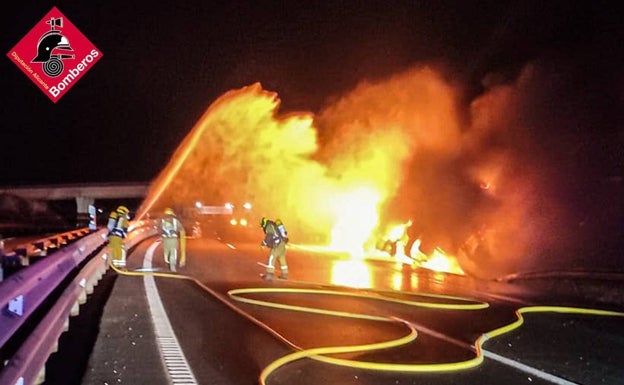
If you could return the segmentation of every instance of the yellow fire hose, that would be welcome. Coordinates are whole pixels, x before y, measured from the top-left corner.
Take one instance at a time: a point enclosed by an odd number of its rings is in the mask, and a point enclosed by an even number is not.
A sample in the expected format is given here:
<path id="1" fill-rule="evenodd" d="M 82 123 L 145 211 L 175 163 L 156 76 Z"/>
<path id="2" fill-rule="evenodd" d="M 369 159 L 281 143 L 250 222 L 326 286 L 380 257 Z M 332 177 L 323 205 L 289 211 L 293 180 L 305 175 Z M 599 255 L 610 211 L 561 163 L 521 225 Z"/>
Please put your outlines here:
<path id="1" fill-rule="evenodd" d="M 428 372 L 457 371 L 475 367 L 483 363 L 482 345 L 488 340 L 502 335 L 520 327 L 525 322 L 521 314 L 543 312 L 551 312 L 624 317 L 624 313 L 620 312 L 585 308 L 550 306 L 538 306 L 524 307 L 516 310 L 517 320 L 509 324 L 482 334 L 474 343 L 475 357 L 465 361 L 427 364 L 400 364 L 343 359 L 329 356 L 334 354 L 361 352 L 397 347 L 413 342 L 417 337 L 416 326 L 407 321 L 393 317 L 338 311 L 259 300 L 245 297 L 245 295 L 260 293 L 281 293 L 318 294 L 361 298 L 401 304 L 418 307 L 454 310 L 479 310 L 489 307 L 488 303 L 475 301 L 468 298 L 422 293 L 391 292 L 432 298 L 432 301 L 415 301 L 386 297 L 382 295 L 388 291 L 373 291 L 369 294 L 356 293 L 325 289 L 262 287 L 236 289 L 228 291 L 229 298 L 237 302 L 286 310 L 382 322 L 392 322 L 404 325 L 408 330 L 405 336 L 388 341 L 356 345 L 320 347 L 305 349 L 298 347 L 261 322 L 232 304 L 219 294 L 192 277 L 173 273 L 127 271 L 110 264 L 113 270 L 119 274 L 129 276 L 151 276 L 190 280 L 223 301 L 229 307 L 266 329 L 286 343 L 297 350 L 272 362 L 263 369 L 259 377 L 259 384 L 265 385 L 269 376 L 279 368 L 291 362 L 304 358 L 309 358 L 335 365 L 360 369 L 395 372 Z M 447 303 L 435 302 L 435 298 L 453 301 L 456 303 Z M 290 283 L 298 283 L 291 280 Z"/>
<path id="2" fill-rule="evenodd" d="M 242 295 L 257 293 L 310 293 L 364 298 L 421 307 L 454 310 L 475 310 L 487 308 L 489 304 L 478 302 L 470 303 L 472 299 L 456 297 L 417 293 L 418 296 L 449 299 L 467 302 L 465 303 L 441 303 L 403 300 L 356 293 L 351 293 L 320 289 L 270 288 L 231 289 L 228 294 L 231 298 L 237 301 L 254 305 L 294 311 L 384 322 L 399 322 L 409 327 L 409 333 L 403 337 L 385 342 L 348 346 L 337 346 L 303 349 L 275 360 L 262 371 L 259 379 L 260 384 L 264 385 L 271 374 L 280 367 L 302 358 L 309 358 L 331 364 L 360 369 L 395 372 L 435 372 L 463 370 L 478 366 L 483 362 L 482 346 L 487 340 L 515 330 L 523 324 L 523 313 L 552 312 L 624 317 L 624 313 L 604 310 L 569 307 L 547 306 L 536 306 L 520 308 L 516 312 L 518 319 L 510 324 L 485 333 L 477 339 L 474 345 L 475 357 L 466 361 L 429 364 L 401 364 L 361 361 L 343 359 L 327 356 L 333 354 L 360 352 L 391 348 L 411 343 L 416 339 L 417 332 L 414 326 L 407 321 L 395 318 L 299 306 L 247 298 Z"/>

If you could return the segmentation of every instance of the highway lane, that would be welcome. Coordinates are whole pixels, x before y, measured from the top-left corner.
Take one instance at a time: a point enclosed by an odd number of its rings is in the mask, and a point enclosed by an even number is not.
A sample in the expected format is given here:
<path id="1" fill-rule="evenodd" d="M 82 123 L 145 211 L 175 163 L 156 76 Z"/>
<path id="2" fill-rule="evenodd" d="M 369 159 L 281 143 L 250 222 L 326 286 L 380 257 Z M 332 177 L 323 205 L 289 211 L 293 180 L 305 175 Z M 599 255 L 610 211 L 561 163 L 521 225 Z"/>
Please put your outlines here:
<path id="1" fill-rule="evenodd" d="M 188 265 L 179 272 L 196 278 L 209 292 L 190 281 L 160 277 L 155 280 L 173 329 L 199 384 L 255 384 L 261 371 L 275 360 L 303 349 L 337 346 L 384 344 L 410 335 L 410 325 L 416 329 L 416 339 L 396 347 L 326 355 L 344 360 L 329 363 L 307 358 L 291 361 L 268 374 L 269 384 L 381 384 L 499 384 L 503 380 L 511 384 L 592 383 L 619 384 L 623 377 L 624 325 L 622 317 L 547 312 L 526 314 L 526 325 L 485 342 L 483 363 L 474 361 L 480 357 L 474 343 L 483 334 L 517 321 L 515 310 L 529 302 L 522 294 L 534 302 L 536 288 L 527 289 L 516 286 L 478 282 L 462 277 L 449 276 L 410 268 L 390 260 L 353 261 L 345 256 L 311 248 L 291 247 L 288 252 L 291 279 L 267 284 L 257 276 L 263 269 L 256 263 L 266 261 L 266 252 L 259 249 L 257 241 L 202 239 L 188 241 Z M 298 306 L 300 311 L 239 302 L 227 293 L 235 289 L 271 289 L 266 292 L 240 294 L 241 298 L 271 302 L 283 306 Z M 129 258 L 129 270 L 140 267 L 150 245 L 147 241 Z M 165 270 L 161 247 L 153 246 L 154 267 Z M 392 322 L 387 317 L 397 317 L 410 323 Z M 342 313 L 315 314 L 311 309 Z M 365 368 L 347 367 L 355 361 Z M 296 289 L 300 292 L 279 292 L 285 289 Z M 559 304 L 553 297 L 547 304 Z M 442 294 L 460 298 L 435 297 Z M 373 319 L 352 318 L 364 315 Z"/>

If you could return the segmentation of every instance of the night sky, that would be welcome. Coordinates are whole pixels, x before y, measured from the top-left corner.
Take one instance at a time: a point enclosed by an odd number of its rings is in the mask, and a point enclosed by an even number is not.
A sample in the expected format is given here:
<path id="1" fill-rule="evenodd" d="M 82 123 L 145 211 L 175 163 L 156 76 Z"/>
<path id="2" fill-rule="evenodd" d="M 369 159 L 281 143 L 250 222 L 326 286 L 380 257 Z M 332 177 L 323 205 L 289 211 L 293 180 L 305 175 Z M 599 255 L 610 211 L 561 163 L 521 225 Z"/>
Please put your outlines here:
<path id="1" fill-rule="evenodd" d="M 591 125 L 597 136 L 606 135 L 621 146 L 624 84 L 622 15 L 611 2 L 533 1 L 239 1 L 130 2 L 113 0 L 98 4 L 81 1 L 14 1 L 4 6 L 0 37 L 4 55 L 55 5 L 105 56 L 55 105 L 5 56 L 0 61 L 2 89 L 0 152 L 0 185 L 153 180 L 179 144 L 211 102 L 227 91 L 260 81 L 265 89 L 277 92 L 282 100 L 281 111 L 300 110 L 318 112 L 323 106 L 362 82 L 382 79 L 420 63 L 433 62 L 444 64 L 449 77 L 462 86 L 466 104 L 482 91 L 483 80 L 502 82 L 514 79 L 523 65 L 532 60 L 554 69 L 548 73 L 561 75 L 559 87 L 549 96 L 569 100 L 562 113 L 574 113 L 581 104 L 584 118 L 600 124 Z M 608 163 L 609 176 L 622 175 L 620 159 Z M 556 100 L 544 100 L 544 109 L 555 108 Z"/>

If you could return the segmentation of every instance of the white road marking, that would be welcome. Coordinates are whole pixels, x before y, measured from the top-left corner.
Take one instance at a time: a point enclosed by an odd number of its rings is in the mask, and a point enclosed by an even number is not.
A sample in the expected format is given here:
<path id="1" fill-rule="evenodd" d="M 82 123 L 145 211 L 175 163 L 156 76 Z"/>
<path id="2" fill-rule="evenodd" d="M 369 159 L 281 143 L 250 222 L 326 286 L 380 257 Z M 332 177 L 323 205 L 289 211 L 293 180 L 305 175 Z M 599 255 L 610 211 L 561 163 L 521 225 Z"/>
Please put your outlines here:
<path id="1" fill-rule="evenodd" d="M 197 382 L 179 344 L 168 318 L 157 289 L 153 275 L 146 275 L 144 278 L 144 284 L 148 300 L 150 311 L 154 325 L 157 343 L 172 385 L 197 385 Z M 155 250 L 160 244 L 160 242 L 154 242 L 146 251 L 143 263 L 143 269 L 151 269 L 153 256 Z"/>
<path id="2" fill-rule="evenodd" d="M 578 384 L 545 372 L 535 368 L 497 354 L 483 349 L 480 349 L 485 357 L 494 360 L 534 376 L 558 385 L 580 385 Z"/>
<path id="3" fill-rule="evenodd" d="M 170 378 L 172 379 L 172 384 L 179 385 L 198 385 L 188 363 L 176 338 L 163 306 L 155 284 L 154 278 L 150 275 L 145 275 L 144 282 L 146 291 L 160 351 Z M 481 348 L 482 354 L 486 357 L 557 385 L 580 385 L 575 383 L 505 357 Z M 152 268 L 152 260 L 155 249 L 160 245 L 160 241 L 155 241 L 147 250 L 145 256 L 142 269 L 149 272 Z M 263 263 L 257 262 L 258 265 L 268 266 Z"/>
<path id="4" fill-rule="evenodd" d="M 506 357 L 496 354 L 481 347 L 481 351 L 484 357 L 491 359 L 498 362 L 512 367 L 516 369 L 558 385 L 580 385 L 578 384 L 556 376 Z M 470 348 L 467 343 L 455 339 L 419 324 L 412 322 L 410 322 L 417 330 L 453 344 L 463 348 Z"/>

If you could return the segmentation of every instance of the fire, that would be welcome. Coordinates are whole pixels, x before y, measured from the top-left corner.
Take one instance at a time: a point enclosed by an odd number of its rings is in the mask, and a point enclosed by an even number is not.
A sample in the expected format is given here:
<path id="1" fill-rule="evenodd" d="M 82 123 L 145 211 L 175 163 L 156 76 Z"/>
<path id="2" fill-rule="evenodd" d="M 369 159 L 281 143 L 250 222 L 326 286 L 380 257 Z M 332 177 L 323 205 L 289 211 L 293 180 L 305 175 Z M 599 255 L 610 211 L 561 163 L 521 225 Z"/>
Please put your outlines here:
<path id="1" fill-rule="evenodd" d="M 422 267 L 435 271 L 456 274 L 461 275 L 465 274 L 459 265 L 456 258 L 448 255 L 440 248 L 436 248 L 431 255 L 427 261 L 422 264 Z"/>
<path id="2" fill-rule="evenodd" d="M 372 188 L 358 188 L 353 191 L 345 193 L 333 200 L 333 209 L 336 214 L 336 221 L 331 231 L 331 238 L 330 247 L 334 249 L 348 251 L 353 255 L 359 256 L 363 254 L 363 249 L 365 241 L 369 238 L 378 221 L 377 207 L 381 198 Z"/>
<path id="3" fill-rule="evenodd" d="M 335 261 L 332 267 L 331 280 L 332 284 L 358 288 L 367 288 L 372 286 L 372 274 L 368 265 L 364 261 L 356 260 L 348 260 L 344 261 Z"/>
<path id="4" fill-rule="evenodd" d="M 304 112 L 281 115 L 277 112 L 280 102 L 275 93 L 263 90 L 259 83 L 244 88 L 227 92 L 210 106 L 175 152 L 170 162 L 153 183 L 148 196 L 141 209 L 142 213 L 165 206 L 187 208 L 192 201 L 200 201 L 207 205 L 218 205 L 223 201 L 242 202 L 252 197 L 255 212 L 258 217 L 269 216 L 282 219 L 295 234 L 298 226 L 302 228 L 301 233 L 308 232 L 317 233 L 326 228 L 331 217 L 325 208 L 328 196 L 337 191 L 331 187 L 333 183 L 325 177 L 325 167 L 310 158 L 317 149 L 316 131 L 310 113 Z"/>
<path id="5" fill-rule="evenodd" d="M 398 225 L 391 226 L 391 227 L 387 234 L 386 239 L 393 241 L 399 240 L 403 235 L 405 230 L 405 226 L 404 224 L 400 224 Z"/>
<path id="6" fill-rule="evenodd" d="M 348 250 L 357 255 L 376 241 L 375 234 L 394 220 L 414 219 L 413 229 L 430 245 L 438 248 L 427 258 L 426 267 L 456 273 L 462 271 L 453 255 L 460 255 L 460 246 L 484 225 L 493 230 L 488 240 L 490 248 L 488 267 L 498 260 L 501 269 L 525 253 L 527 241 L 539 234 L 540 227 L 526 225 L 534 222 L 533 213 L 542 214 L 535 203 L 532 177 L 523 169 L 510 167 L 516 159 L 502 147 L 509 144 L 493 134 L 514 122 L 514 107 L 518 92 L 503 89 L 488 93 L 470 105 L 469 110 L 462 110 L 460 87 L 454 87 L 445 76 L 429 67 L 412 69 L 375 83 L 365 82 L 314 114 L 310 112 L 279 113 L 280 101 L 276 93 L 264 90 L 259 83 L 225 93 L 209 107 L 177 149 L 168 165 L 154 181 L 149 195 L 141 209 L 141 214 L 160 207 L 187 208 L 198 200 L 210 206 L 225 201 L 253 200 L 256 218 L 247 218 L 257 224 L 261 216 L 281 219 L 286 225 L 292 240 L 330 243 L 333 248 Z M 487 151 L 488 143 L 498 143 L 497 149 Z M 423 255 L 417 247 L 409 254 Z M 467 257 L 479 259 L 479 254 Z"/>

